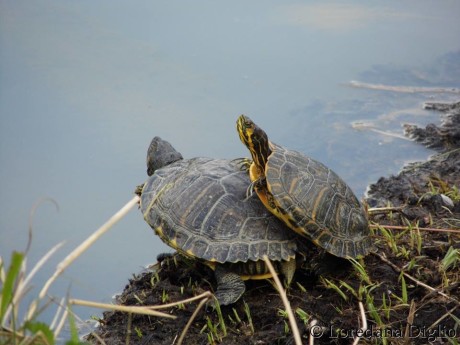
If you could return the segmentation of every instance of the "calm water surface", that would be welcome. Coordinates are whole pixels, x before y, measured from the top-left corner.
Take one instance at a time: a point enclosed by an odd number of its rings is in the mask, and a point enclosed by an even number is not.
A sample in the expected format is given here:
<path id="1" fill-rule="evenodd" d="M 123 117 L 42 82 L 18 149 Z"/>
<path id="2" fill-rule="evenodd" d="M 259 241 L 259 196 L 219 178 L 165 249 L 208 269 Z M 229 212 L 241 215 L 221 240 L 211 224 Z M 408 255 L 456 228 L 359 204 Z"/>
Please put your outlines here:
<path id="1" fill-rule="evenodd" d="M 39 198 L 52 197 L 59 205 L 59 211 L 50 203 L 44 203 L 38 209 L 33 220 L 33 243 L 28 262 L 29 267 L 57 242 L 66 241 L 64 246 L 34 278 L 32 296 L 54 271 L 56 264 L 131 198 L 135 186 L 145 181 L 145 157 L 147 145 L 155 134 L 167 139 L 186 157 L 203 156 L 233 158 L 249 155 L 236 134 L 235 123 L 238 114 L 246 113 L 266 130 L 273 141 L 303 152 L 327 164 L 346 180 L 361 198 L 367 185 L 381 176 L 397 173 L 405 162 L 425 158 L 432 152 L 401 138 L 403 121 L 422 125 L 439 120 L 438 114 L 422 110 L 423 101 L 455 99 L 459 95 L 426 93 L 400 93 L 351 88 L 347 85 L 351 80 L 388 85 L 459 87 L 460 35 L 460 3 L 456 1 L 391 1 L 379 3 L 313 1 L 305 2 L 246 1 L 218 2 L 138 1 L 134 3 L 119 1 L 1 1 L 0 9 L 0 254 L 8 263 L 11 250 L 25 248 L 30 210 Z M 158 253 L 170 250 L 150 230 L 137 210 L 133 210 L 70 267 L 51 288 L 50 295 L 63 297 L 69 289 L 71 297 L 107 302 L 124 287 L 129 277 L 153 261 Z M 356 122 L 371 123 L 375 128 L 393 135 L 352 128 Z M 77 313 L 83 320 L 100 311 L 75 307 Z M 51 311 L 42 317 L 51 319 Z"/>

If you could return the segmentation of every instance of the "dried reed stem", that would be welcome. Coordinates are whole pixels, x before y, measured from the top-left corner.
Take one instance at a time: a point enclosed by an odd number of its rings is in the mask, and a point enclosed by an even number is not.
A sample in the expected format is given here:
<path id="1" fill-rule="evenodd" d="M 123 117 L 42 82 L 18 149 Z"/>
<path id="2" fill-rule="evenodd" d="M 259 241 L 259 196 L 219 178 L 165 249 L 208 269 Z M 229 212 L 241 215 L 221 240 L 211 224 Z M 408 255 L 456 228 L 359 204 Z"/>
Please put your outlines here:
<path id="1" fill-rule="evenodd" d="M 106 309 L 131 313 L 150 315 L 155 316 L 176 319 L 176 316 L 160 312 L 153 310 L 148 306 L 125 306 L 108 304 L 89 301 L 82 300 L 78 299 L 70 299 L 68 303 L 72 305 L 77 305 L 96 308 L 102 309 Z"/>
<path id="2" fill-rule="evenodd" d="M 263 258 L 269 270 L 272 275 L 276 285 L 279 293 L 287 312 L 293 335 L 296 345 L 302 345 L 302 341 L 301 339 L 299 330 L 296 322 L 295 317 L 284 289 L 274 268 L 272 264 L 265 254 Z"/>
<path id="3" fill-rule="evenodd" d="M 189 298 L 175 302 L 170 303 L 156 306 L 148 306 L 148 308 L 156 310 L 157 309 L 163 309 L 173 307 L 177 305 L 188 303 L 205 298 L 209 298 L 212 297 L 212 293 L 208 291 L 205 292 L 199 295 Z"/>
<path id="4" fill-rule="evenodd" d="M 414 300 L 411 300 L 411 302 L 408 314 L 405 332 L 404 335 L 405 343 L 403 344 L 410 344 L 411 341 L 410 330 L 413 324 L 413 322 L 415 315 L 416 308 L 416 304 Z"/>
<path id="5" fill-rule="evenodd" d="M 403 210 L 403 207 L 401 206 L 396 207 L 392 206 L 390 207 L 384 207 L 372 208 L 368 208 L 367 211 L 369 215 L 384 214 L 386 214 L 392 212 L 399 212 Z"/>
<path id="6" fill-rule="evenodd" d="M 58 264 L 55 272 L 51 278 L 46 282 L 39 295 L 39 299 L 43 299 L 51 285 L 62 272 L 97 240 L 115 224 L 129 212 L 131 208 L 135 206 L 139 201 L 139 196 L 136 195 L 124 206 L 116 213 L 105 223 L 91 235 L 68 255 L 63 261 Z"/>
<path id="7" fill-rule="evenodd" d="M 460 234 L 460 230 L 452 229 L 433 228 L 417 227 L 413 227 L 413 229 L 417 229 L 423 231 L 440 232 L 451 233 L 455 233 Z M 368 226 L 372 227 L 370 228 L 377 228 L 381 227 L 389 229 L 400 230 L 408 230 L 409 228 L 410 227 L 406 226 L 386 225 L 372 224 Z"/>
<path id="8" fill-rule="evenodd" d="M 363 333 L 364 334 L 368 327 L 367 325 L 367 321 L 363 304 L 360 300 L 359 302 L 359 306 L 362 323 L 362 327 L 360 329 Z M 360 337 L 356 337 L 354 340 L 353 345 L 357 345 L 359 342 L 361 338 Z"/>
<path id="9" fill-rule="evenodd" d="M 198 314 L 198 313 L 209 299 L 212 298 L 212 294 L 208 291 L 200 295 L 202 299 L 193 313 L 188 321 L 181 334 L 178 340 L 177 345 L 181 345 L 184 339 L 186 334 L 192 323 Z"/>

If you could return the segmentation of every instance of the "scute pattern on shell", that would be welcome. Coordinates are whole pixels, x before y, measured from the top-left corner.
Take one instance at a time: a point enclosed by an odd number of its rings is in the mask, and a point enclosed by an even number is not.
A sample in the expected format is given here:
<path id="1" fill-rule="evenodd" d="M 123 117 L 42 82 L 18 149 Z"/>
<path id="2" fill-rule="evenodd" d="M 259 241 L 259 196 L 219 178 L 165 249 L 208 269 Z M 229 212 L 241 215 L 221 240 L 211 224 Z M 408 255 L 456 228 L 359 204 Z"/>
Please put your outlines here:
<path id="1" fill-rule="evenodd" d="M 342 257 L 354 257 L 367 254 L 372 246 L 367 220 L 359 202 L 351 190 L 338 175 L 321 163 L 295 151 L 288 150 L 278 145 L 271 143 L 272 153 L 269 157 L 265 171 L 268 189 L 275 199 L 280 212 L 287 214 L 292 227 L 304 229 L 311 240 L 333 254 Z"/>
<path id="2" fill-rule="evenodd" d="M 141 209 L 145 219 L 165 243 L 181 252 L 203 260 L 223 263 L 230 262 L 234 263 L 261 260 L 264 254 L 272 261 L 288 260 L 294 257 L 297 249 L 296 241 L 297 235 L 265 208 L 256 195 L 246 198 L 246 190 L 250 183 L 247 173 L 240 171 L 232 161 L 206 158 L 195 158 L 179 161 L 157 170 L 145 183 L 141 196 Z"/>

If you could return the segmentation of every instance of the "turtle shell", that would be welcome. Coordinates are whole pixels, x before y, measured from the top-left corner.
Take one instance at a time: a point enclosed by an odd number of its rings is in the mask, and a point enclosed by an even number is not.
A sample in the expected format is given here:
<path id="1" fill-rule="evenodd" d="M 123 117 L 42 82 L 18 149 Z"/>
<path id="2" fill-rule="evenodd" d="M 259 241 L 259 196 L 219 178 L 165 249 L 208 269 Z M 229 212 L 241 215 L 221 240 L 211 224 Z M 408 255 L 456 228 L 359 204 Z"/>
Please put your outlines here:
<path id="1" fill-rule="evenodd" d="M 145 219 L 165 243 L 182 253 L 192 257 L 212 262 L 225 263 L 234 263 L 261 260 L 265 254 L 272 261 L 288 260 L 295 257 L 297 246 L 295 239 L 297 235 L 268 211 L 256 196 L 246 197 L 246 190 L 250 181 L 246 172 L 240 170 L 232 161 L 206 158 L 195 158 L 175 162 L 157 170 L 147 181 L 142 189 L 140 206 Z"/>
<path id="2" fill-rule="evenodd" d="M 368 254 L 372 246 L 367 218 L 363 209 L 355 195 L 343 180 L 330 169 L 321 163 L 298 152 L 286 149 L 274 143 L 269 143 L 272 153 L 268 158 L 265 172 L 268 190 L 271 195 L 279 213 L 283 214 L 283 219 L 287 221 L 289 226 L 332 254 L 341 257 L 355 257 Z"/>

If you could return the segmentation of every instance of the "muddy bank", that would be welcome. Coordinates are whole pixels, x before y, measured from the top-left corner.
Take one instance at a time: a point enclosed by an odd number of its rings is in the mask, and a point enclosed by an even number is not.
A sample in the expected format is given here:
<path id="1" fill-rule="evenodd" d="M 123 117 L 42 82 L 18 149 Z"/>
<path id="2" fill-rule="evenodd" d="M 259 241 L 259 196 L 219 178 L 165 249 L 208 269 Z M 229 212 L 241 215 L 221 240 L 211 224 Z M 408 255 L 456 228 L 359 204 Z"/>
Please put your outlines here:
<path id="1" fill-rule="evenodd" d="M 428 161 L 412 163 L 404 167 L 402 171 L 397 176 L 385 177 L 380 178 L 376 183 L 369 186 L 367 201 L 370 207 L 384 207 L 388 202 L 395 206 L 402 206 L 405 210 L 405 215 L 411 220 L 419 219 L 420 226 L 424 226 L 430 221 L 440 222 L 442 214 L 435 214 L 439 216 L 429 220 L 430 211 L 449 212 L 442 207 L 448 207 L 450 211 L 458 213 L 460 205 L 458 202 L 449 206 L 450 202 L 444 196 L 454 186 L 459 187 L 460 155 L 460 103 L 451 104 L 435 103 L 428 103 L 424 106 L 428 109 L 436 110 L 441 112 L 441 126 L 430 124 L 423 128 L 412 125 L 405 125 L 405 134 L 414 140 L 437 151 Z"/>
<path id="2" fill-rule="evenodd" d="M 460 230 L 460 103 L 453 105 L 431 103 L 426 106 L 440 112 L 442 119 L 440 126 L 430 125 L 425 128 L 406 126 L 406 135 L 423 144 L 439 151 L 426 162 L 410 164 L 398 175 L 380 179 L 369 187 L 367 201 L 370 207 L 391 207 L 390 210 L 371 213 L 372 224 L 384 224 L 392 226 L 411 226 L 411 230 L 376 229 L 374 234 L 377 252 L 364 258 L 361 263 L 365 270 L 364 274 L 347 262 L 335 260 L 329 264 L 335 268 L 318 274 L 317 268 L 307 262 L 317 262 L 323 254 L 318 250 L 312 250 L 304 268 L 296 272 L 293 283 L 287 291 L 305 345 L 311 334 L 315 334 L 315 344 L 349 344 L 362 325 L 358 302 L 363 301 L 368 329 L 359 343 L 381 343 L 385 339 L 395 344 L 440 344 L 460 335 L 460 277 L 459 262 L 454 259 L 460 249 L 460 237 L 459 233 L 420 230 L 416 227 Z M 294 344 L 288 321 L 280 298 L 270 281 L 247 281 L 247 291 L 241 300 L 232 306 L 222 307 L 222 318 L 213 308 L 204 308 L 198 313 L 186 335 L 184 344 Z M 177 256 L 165 259 L 130 280 L 116 302 L 123 305 L 158 305 L 182 300 L 216 288 L 212 272 L 204 265 Z M 96 333 L 108 344 L 174 344 L 197 307 L 198 301 L 166 309 L 167 313 L 177 316 L 176 320 L 116 312 L 105 312 Z M 95 344 L 101 343 L 91 334 L 88 339 Z M 401 272 L 408 274 L 403 279 Z"/>

